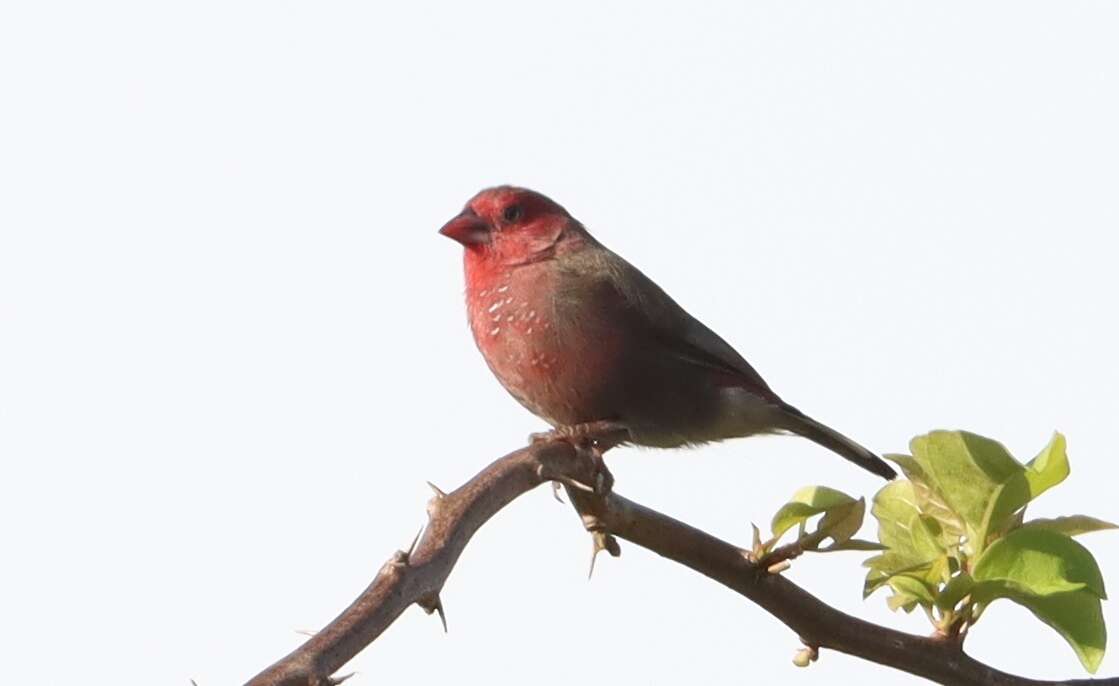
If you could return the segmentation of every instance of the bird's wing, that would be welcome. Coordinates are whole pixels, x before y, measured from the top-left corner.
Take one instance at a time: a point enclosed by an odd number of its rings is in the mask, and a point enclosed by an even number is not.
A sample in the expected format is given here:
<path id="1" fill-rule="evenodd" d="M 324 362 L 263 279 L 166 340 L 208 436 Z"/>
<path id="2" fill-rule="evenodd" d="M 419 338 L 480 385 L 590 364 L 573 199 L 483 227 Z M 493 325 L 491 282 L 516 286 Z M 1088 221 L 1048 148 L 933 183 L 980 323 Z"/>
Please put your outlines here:
<path id="1" fill-rule="evenodd" d="M 654 282 L 618 255 L 600 245 L 576 268 L 580 274 L 573 276 L 596 290 L 595 299 L 605 303 L 609 316 L 637 327 L 658 351 L 695 365 L 727 375 L 733 383 L 777 404 L 785 405 L 757 372 L 737 351 L 713 331 L 688 313 Z"/>

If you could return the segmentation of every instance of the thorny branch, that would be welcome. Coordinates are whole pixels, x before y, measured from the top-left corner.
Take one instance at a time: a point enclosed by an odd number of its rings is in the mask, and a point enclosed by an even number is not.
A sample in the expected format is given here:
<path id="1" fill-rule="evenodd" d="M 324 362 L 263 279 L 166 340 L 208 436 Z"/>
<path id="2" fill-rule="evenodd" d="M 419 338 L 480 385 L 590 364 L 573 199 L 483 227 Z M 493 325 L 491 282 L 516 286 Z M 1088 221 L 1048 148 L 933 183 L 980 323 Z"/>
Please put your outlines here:
<path id="1" fill-rule="evenodd" d="M 429 523 L 408 552 L 396 551 L 369 586 L 347 609 L 302 645 L 249 681 L 247 686 L 329 686 L 347 679 L 332 675 L 383 632 L 411 603 L 443 616 L 439 592 L 469 539 L 487 520 L 521 494 L 547 481 L 562 482 L 586 529 L 593 534 L 595 555 L 602 549 L 617 557 L 619 537 L 691 568 L 748 598 L 791 628 L 806 647 L 797 657 L 805 663 L 815 659 L 820 648 L 832 649 L 945 684 L 1009 686 L 1119 686 L 1119 678 L 1095 680 L 1038 681 L 1001 672 L 967 656 L 955 642 L 904 633 L 866 622 L 830 607 L 778 574 L 773 574 L 750 560 L 747 551 L 614 493 L 600 494 L 587 485 L 601 482 L 601 464 L 593 455 L 566 442 L 538 443 L 498 459 L 457 490 L 444 494 L 433 486 L 435 494 L 428 506 Z"/>

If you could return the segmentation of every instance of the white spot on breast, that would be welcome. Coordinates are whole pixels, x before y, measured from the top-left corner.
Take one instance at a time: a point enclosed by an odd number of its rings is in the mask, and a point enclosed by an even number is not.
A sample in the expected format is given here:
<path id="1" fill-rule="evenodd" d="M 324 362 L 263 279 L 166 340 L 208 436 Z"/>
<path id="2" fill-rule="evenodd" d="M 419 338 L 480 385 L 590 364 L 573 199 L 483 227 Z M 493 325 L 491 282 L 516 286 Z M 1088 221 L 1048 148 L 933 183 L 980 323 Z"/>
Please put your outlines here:
<path id="1" fill-rule="evenodd" d="M 500 327 L 495 327 L 489 331 L 489 335 L 491 336 L 495 336 L 501 331 Z"/>
<path id="2" fill-rule="evenodd" d="M 499 287 L 496 290 L 497 293 L 504 293 L 508 291 L 510 287 L 506 284 Z"/>
<path id="3" fill-rule="evenodd" d="M 502 307 L 506 303 L 500 300 L 490 305 L 487 311 L 491 313 Z"/>

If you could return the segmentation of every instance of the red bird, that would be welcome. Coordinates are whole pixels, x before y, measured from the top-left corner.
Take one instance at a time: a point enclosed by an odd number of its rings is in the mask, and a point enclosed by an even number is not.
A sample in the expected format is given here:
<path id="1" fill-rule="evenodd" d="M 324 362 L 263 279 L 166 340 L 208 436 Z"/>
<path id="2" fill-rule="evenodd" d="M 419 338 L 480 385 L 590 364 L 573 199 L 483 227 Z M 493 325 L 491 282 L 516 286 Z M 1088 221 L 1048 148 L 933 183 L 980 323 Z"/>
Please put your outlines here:
<path id="1" fill-rule="evenodd" d="M 601 244 L 561 206 L 538 192 L 509 185 L 482 190 L 440 232 L 464 245 L 468 319 L 478 347 L 497 379 L 523 406 L 555 427 L 554 435 L 597 439 L 604 449 L 619 443 L 658 447 L 674 447 L 767 433 L 796 433 L 887 479 L 897 476 L 891 466 L 870 451 L 784 402 L 729 344 L 689 314 L 640 271 Z"/>

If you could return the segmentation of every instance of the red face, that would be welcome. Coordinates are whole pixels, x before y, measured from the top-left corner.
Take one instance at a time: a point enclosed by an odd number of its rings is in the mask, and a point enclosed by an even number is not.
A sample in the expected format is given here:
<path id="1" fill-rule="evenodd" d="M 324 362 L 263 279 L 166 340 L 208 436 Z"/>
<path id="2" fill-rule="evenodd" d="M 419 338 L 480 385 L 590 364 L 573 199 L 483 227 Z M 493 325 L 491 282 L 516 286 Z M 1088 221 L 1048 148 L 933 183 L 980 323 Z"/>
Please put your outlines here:
<path id="1" fill-rule="evenodd" d="M 548 198 L 531 190 L 508 186 L 501 186 L 482 191 L 469 201 L 461 213 L 443 226 L 439 232 L 465 245 L 468 255 L 484 259 L 496 259 L 506 263 L 516 263 L 536 259 L 550 251 L 574 222 L 564 209 Z"/>

